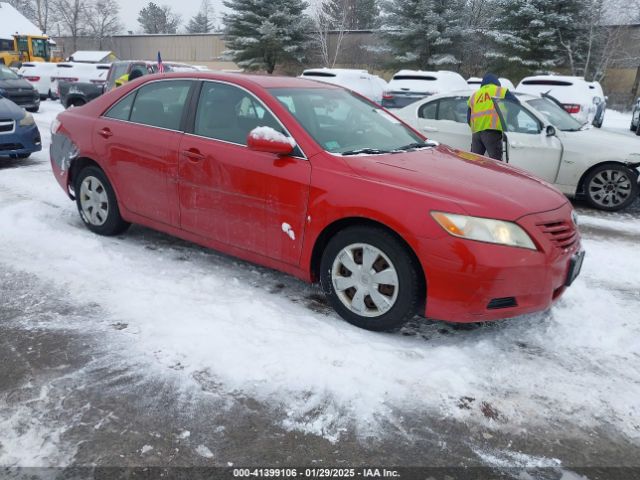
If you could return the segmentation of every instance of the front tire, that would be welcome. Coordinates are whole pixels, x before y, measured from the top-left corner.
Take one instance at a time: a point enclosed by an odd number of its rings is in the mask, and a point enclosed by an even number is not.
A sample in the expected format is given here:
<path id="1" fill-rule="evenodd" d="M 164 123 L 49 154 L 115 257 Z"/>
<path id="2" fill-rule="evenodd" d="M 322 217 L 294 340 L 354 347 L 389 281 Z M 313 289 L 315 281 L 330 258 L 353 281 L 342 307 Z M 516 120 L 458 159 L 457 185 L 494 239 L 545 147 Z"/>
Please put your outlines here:
<path id="1" fill-rule="evenodd" d="M 637 175 L 631 170 L 623 165 L 613 164 L 604 164 L 591 171 L 585 179 L 585 193 L 587 202 L 593 207 L 599 209 L 607 211 L 617 211 L 625 208 L 635 201 L 639 194 L 638 179 Z"/>
<path id="2" fill-rule="evenodd" d="M 100 168 L 93 166 L 88 166 L 81 170 L 76 179 L 75 188 L 76 203 L 82 220 L 87 227 L 95 233 L 107 236 L 117 235 L 125 231 L 131 225 L 123 220 L 120 214 L 115 193 L 106 176 Z"/>
<path id="3" fill-rule="evenodd" d="M 332 306 L 340 316 L 350 323 L 358 327 L 374 331 L 389 331 L 398 329 L 415 315 L 421 302 L 421 279 L 414 259 L 404 244 L 392 234 L 381 228 L 362 226 L 354 226 L 338 232 L 329 242 L 322 256 L 320 280 L 324 292 Z"/>

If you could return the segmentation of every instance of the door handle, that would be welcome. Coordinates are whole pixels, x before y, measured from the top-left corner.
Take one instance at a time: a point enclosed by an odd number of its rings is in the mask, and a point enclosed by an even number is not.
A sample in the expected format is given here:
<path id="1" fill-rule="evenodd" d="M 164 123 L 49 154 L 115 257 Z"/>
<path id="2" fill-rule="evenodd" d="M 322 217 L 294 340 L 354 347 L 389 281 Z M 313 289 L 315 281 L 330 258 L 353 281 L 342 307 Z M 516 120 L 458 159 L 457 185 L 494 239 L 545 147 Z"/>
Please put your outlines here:
<path id="1" fill-rule="evenodd" d="M 423 129 L 422 130 L 426 132 L 438 132 L 439 130 L 439 129 L 435 127 L 425 126 L 421 128 Z"/>
<path id="2" fill-rule="evenodd" d="M 196 149 L 188 149 L 190 150 L 186 150 L 182 151 L 182 155 L 191 161 L 195 162 L 199 162 L 205 159 L 205 156 L 202 154 Z"/>
<path id="3" fill-rule="evenodd" d="M 524 148 L 527 146 L 523 143 L 517 142 L 511 142 L 510 145 L 513 148 Z"/>
<path id="4" fill-rule="evenodd" d="M 98 132 L 100 136 L 101 136 L 106 139 L 107 139 L 113 136 L 113 134 L 109 128 L 105 127 Z"/>

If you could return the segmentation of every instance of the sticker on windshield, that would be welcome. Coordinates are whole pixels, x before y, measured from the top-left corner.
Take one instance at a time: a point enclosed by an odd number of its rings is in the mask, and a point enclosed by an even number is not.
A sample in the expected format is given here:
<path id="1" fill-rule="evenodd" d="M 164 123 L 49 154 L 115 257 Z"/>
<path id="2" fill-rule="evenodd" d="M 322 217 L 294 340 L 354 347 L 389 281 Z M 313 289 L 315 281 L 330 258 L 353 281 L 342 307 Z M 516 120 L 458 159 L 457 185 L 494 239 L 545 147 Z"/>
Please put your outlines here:
<path id="1" fill-rule="evenodd" d="M 339 149 L 340 147 L 339 143 L 335 141 L 329 141 L 324 143 L 324 145 L 327 150 L 331 151 Z"/>
<path id="2" fill-rule="evenodd" d="M 392 123 L 396 124 L 400 124 L 400 121 L 385 111 L 380 109 L 374 109 L 375 112 Z"/>

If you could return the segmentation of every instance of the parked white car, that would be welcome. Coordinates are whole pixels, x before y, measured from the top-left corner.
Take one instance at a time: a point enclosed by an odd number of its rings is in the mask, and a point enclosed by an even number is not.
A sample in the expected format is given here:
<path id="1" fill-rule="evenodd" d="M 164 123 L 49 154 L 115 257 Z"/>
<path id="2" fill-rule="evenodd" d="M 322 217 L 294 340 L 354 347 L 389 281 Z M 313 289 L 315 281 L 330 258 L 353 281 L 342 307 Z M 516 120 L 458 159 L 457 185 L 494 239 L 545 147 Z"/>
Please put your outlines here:
<path id="1" fill-rule="evenodd" d="M 87 63 L 61 62 L 56 65 L 56 71 L 52 78 L 51 92 L 57 97 L 57 83 L 61 81 L 72 83 L 80 82 L 89 83 L 93 83 L 98 85 L 105 84 L 109 69 L 111 64 L 95 64 Z"/>
<path id="2" fill-rule="evenodd" d="M 582 124 L 595 122 L 595 126 L 600 127 L 604 116 L 604 112 L 598 119 L 598 106 L 605 100 L 601 88 L 597 90 L 595 83 L 587 81 L 582 77 L 553 75 L 539 75 L 524 78 L 519 84 L 516 91 L 536 95 L 547 93 L 559 101 L 567 112 Z"/>
<path id="3" fill-rule="evenodd" d="M 550 99 L 526 94 L 518 94 L 521 105 L 501 101 L 501 111 L 506 124 L 506 161 L 527 171 L 552 184 L 569 197 L 582 197 L 595 208 L 612 211 L 624 208 L 632 203 L 639 195 L 638 172 L 640 165 L 640 151 L 636 138 L 596 129 L 583 125 Z M 415 103 L 394 113 L 431 139 L 461 150 L 469 150 L 471 143 L 471 131 L 467 123 L 467 101 L 473 92 L 468 90 L 434 96 Z M 482 157 L 470 156 L 471 161 Z"/>
<path id="4" fill-rule="evenodd" d="M 383 79 L 376 75 L 371 74 L 365 70 L 352 69 L 320 68 L 303 70 L 301 77 L 322 82 L 341 86 L 356 92 L 373 101 L 379 104 L 382 102 L 383 94 L 387 86 L 387 82 Z"/>
<path id="5" fill-rule="evenodd" d="M 480 88 L 482 82 L 482 78 L 476 77 L 471 77 L 467 80 L 468 88 L 474 91 Z M 505 87 L 512 91 L 516 90 L 514 84 L 508 79 L 504 77 L 500 77 L 499 80 L 502 87 Z"/>
<path id="6" fill-rule="evenodd" d="M 57 70 L 57 64 L 46 62 L 28 62 L 22 64 L 21 68 L 19 68 L 18 73 L 26 80 L 38 91 L 42 100 L 43 100 L 52 96 L 51 83 L 52 85 L 52 78 Z"/>
<path id="7" fill-rule="evenodd" d="M 382 105 L 386 108 L 402 108 L 425 97 L 439 93 L 449 92 L 468 88 L 467 84 L 464 78 L 456 72 L 446 71 L 429 71 L 401 70 L 393 76 L 383 97 Z"/>

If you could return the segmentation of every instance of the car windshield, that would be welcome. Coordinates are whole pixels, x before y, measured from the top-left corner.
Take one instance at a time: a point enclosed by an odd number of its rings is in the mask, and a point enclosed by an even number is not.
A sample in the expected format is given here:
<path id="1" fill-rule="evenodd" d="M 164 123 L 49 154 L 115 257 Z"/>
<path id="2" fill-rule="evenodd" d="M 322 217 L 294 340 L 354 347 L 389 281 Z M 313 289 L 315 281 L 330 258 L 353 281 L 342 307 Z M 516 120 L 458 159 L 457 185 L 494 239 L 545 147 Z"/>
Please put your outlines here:
<path id="1" fill-rule="evenodd" d="M 385 111 L 345 90 L 339 89 L 297 88 L 277 88 L 269 90 L 279 102 L 289 110 L 307 132 L 328 152 L 345 155 L 386 153 L 431 146 L 429 143 L 425 143 L 421 137 Z"/>
<path id="2" fill-rule="evenodd" d="M 536 110 L 543 114 L 548 121 L 557 128 L 563 131 L 577 131 L 581 129 L 582 124 L 553 102 L 545 98 L 535 98 L 537 99 L 528 100 L 527 103 Z"/>
<path id="3" fill-rule="evenodd" d="M 21 78 L 11 70 L 8 68 L 0 66 L 0 80 L 13 80 Z"/>

